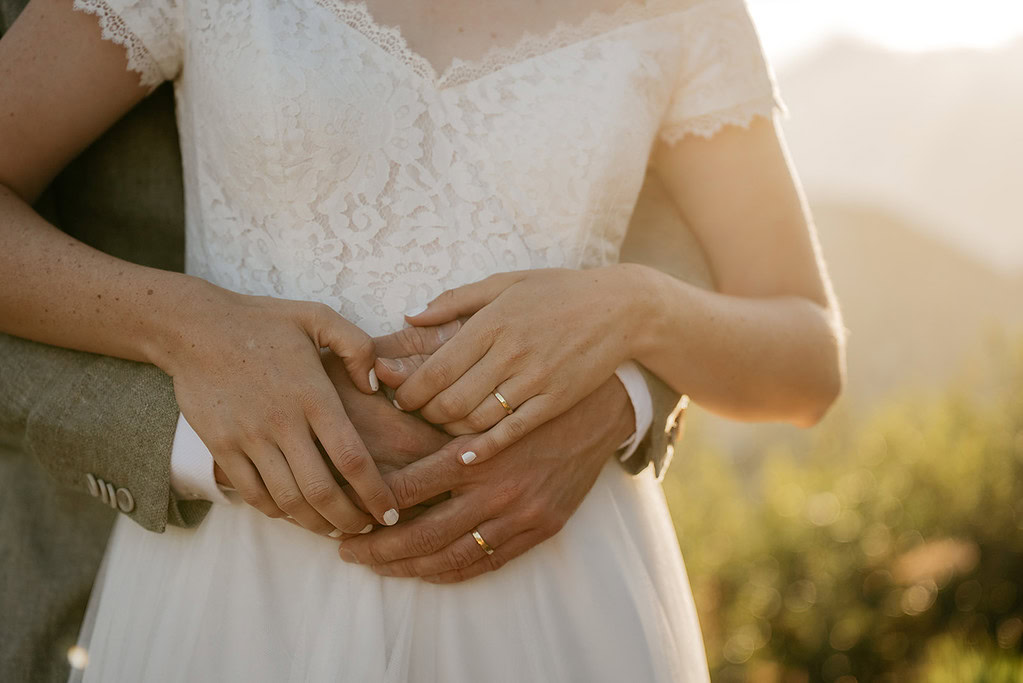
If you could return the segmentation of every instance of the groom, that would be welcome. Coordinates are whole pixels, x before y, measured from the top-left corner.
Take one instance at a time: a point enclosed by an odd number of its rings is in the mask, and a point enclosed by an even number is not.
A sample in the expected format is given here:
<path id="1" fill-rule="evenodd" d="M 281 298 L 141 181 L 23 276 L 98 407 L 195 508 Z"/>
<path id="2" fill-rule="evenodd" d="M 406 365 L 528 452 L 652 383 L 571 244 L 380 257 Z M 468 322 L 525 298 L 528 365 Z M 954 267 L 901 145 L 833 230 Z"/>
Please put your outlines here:
<path id="1" fill-rule="evenodd" d="M 178 412 L 170 379 L 153 366 L 55 348 L 0 335 L 0 610 L 0 680 L 54 680 L 67 678 L 67 658 L 116 511 L 151 530 L 162 531 L 166 525 L 193 526 L 200 523 L 210 504 L 172 486 L 171 458 Z M 166 269 L 182 269 L 182 192 L 171 88 L 164 85 L 63 172 L 37 206 L 44 216 L 79 239 L 120 257 Z M 651 180 L 637 210 L 636 229 L 630 229 L 629 250 L 638 259 L 696 283 L 710 283 L 692 236 L 679 229 L 675 213 Z M 618 436 L 600 415 L 629 414 L 625 391 L 612 380 L 592 400 L 602 402 L 603 410 L 574 410 L 559 420 L 574 421 L 572 430 L 540 430 L 515 446 L 527 451 L 556 451 L 571 459 L 587 457 L 596 449 L 605 459 L 618 446 Z M 348 411 L 371 451 L 394 458 L 393 468 L 431 453 L 439 432 L 373 397 L 358 408 L 353 394 Z M 635 473 L 653 459 L 660 472 L 668 434 L 667 417 L 677 398 L 660 381 L 647 377 L 654 400 L 654 430 L 626 465 Z M 0 32 L 5 31 L 24 4 L 24 0 L 0 0 Z M 586 442 L 569 438 L 575 433 L 601 436 Z M 406 338 L 409 345 L 430 344 L 430 339 Z"/>

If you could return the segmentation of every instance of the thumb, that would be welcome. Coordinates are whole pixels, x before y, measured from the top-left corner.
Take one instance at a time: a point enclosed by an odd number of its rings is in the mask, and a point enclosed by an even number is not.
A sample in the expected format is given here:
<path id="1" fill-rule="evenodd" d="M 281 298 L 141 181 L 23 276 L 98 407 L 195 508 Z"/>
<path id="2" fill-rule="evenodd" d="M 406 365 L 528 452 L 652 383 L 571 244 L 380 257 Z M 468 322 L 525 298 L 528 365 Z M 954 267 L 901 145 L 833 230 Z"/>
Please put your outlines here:
<path id="1" fill-rule="evenodd" d="M 506 289 L 525 277 L 525 272 L 517 271 L 492 275 L 480 281 L 445 291 L 425 306 L 410 310 L 405 315 L 407 321 L 416 326 L 437 325 L 456 319 L 461 316 L 467 317 L 472 315 L 495 299 Z"/>
<path id="2" fill-rule="evenodd" d="M 327 347 L 341 359 L 354 385 L 363 393 L 372 394 L 378 390 L 379 385 L 374 368 L 376 358 L 374 341 L 371 337 L 328 306 L 324 305 L 314 304 L 304 319 L 306 330 L 319 348 Z"/>
<path id="3" fill-rule="evenodd" d="M 393 358 L 400 358 L 408 356 L 428 356 L 436 351 L 460 329 L 462 322 L 457 319 L 438 326 L 408 327 L 387 335 L 374 338 L 377 354 L 382 357 Z"/>
<path id="4" fill-rule="evenodd" d="M 428 356 L 416 355 L 393 358 L 377 358 L 375 365 L 375 371 L 379 381 L 395 390 L 424 363 Z"/>

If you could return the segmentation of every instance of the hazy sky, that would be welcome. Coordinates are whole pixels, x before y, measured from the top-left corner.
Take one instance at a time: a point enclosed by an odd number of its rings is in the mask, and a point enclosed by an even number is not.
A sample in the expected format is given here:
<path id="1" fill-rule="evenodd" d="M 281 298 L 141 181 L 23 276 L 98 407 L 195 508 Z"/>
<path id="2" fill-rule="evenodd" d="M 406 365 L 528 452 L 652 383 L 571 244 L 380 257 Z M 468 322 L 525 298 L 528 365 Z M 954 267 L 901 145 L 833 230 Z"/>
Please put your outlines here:
<path id="1" fill-rule="evenodd" d="M 777 65 L 835 34 L 850 34 L 894 49 L 916 51 L 965 46 L 974 47 L 991 47 L 1008 40 L 1023 36 L 1023 0 L 747 0 L 770 58 Z"/>

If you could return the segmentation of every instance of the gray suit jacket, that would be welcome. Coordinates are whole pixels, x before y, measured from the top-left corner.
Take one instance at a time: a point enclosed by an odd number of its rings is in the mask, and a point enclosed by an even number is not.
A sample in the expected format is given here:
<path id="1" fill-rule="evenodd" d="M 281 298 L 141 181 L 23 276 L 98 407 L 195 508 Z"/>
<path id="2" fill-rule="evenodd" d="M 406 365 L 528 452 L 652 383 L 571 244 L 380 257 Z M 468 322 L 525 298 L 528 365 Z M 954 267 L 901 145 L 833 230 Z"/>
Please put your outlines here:
<path id="1" fill-rule="evenodd" d="M 116 510 L 150 530 L 160 532 L 169 524 L 191 527 L 201 521 L 210 503 L 176 499 L 169 485 L 170 453 L 178 411 L 170 378 L 153 366 L 61 349 L 0 334 L 0 568 L 0 602 L 0 680 L 67 680 L 66 652 L 74 641 Z M 44 216 L 71 235 L 116 256 L 160 268 L 180 271 L 183 260 L 183 206 L 180 164 L 171 87 L 165 84 L 95 143 L 61 174 L 36 206 Z M 623 255 L 700 284 L 711 281 L 698 246 L 682 225 L 655 178 L 649 178 L 635 218 L 641 229 L 631 229 Z M 667 463 L 666 452 L 679 427 L 678 395 L 647 372 L 655 409 L 654 427 L 626 468 L 637 473 L 653 462 L 659 475 Z M 26 0 L 0 0 L 0 34 L 10 25 Z"/>

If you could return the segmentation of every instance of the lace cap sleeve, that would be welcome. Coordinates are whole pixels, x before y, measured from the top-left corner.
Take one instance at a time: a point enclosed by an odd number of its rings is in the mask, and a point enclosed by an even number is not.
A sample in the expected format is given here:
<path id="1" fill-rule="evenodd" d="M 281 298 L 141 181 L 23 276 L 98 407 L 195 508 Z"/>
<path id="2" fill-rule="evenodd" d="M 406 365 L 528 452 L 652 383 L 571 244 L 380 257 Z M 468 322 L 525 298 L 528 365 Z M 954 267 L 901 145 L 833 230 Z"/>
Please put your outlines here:
<path id="1" fill-rule="evenodd" d="M 74 8 L 96 16 L 102 29 L 102 38 L 123 46 L 126 51 L 129 69 L 139 74 L 141 84 L 152 89 L 165 80 L 173 80 L 181 71 L 183 50 L 181 8 L 178 0 L 74 0 Z"/>
<path id="2" fill-rule="evenodd" d="M 747 127 L 756 115 L 770 117 L 775 110 L 783 114 L 787 113 L 779 94 L 774 74 L 766 58 L 744 0 L 705 0 L 686 12 L 678 19 L 683 58 L 678 80 L 660 129 L 659 138 L 672 145 L 688 134 L 710 137 L 727 124 Z"/>

